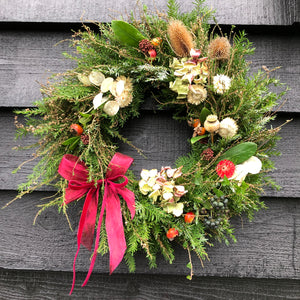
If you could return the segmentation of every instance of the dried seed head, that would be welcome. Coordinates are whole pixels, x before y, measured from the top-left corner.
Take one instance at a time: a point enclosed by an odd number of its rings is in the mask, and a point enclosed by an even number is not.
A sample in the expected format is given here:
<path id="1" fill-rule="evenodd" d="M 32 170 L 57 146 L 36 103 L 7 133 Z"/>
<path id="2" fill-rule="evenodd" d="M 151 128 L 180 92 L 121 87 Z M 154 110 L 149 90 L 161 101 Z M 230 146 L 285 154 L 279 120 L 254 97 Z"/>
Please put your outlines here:
<path id="1" fill-rule="evenodd" d="M 230 57 L 230 52 L 231 46 L 228 39 L 225 37 L 218 37 L 210 42 L 208 49 L 208 53 L 209 57 L 214 59 L 221 60 L 228 60 Z"/>
<path id="2" fill-rule="evenodd" d="M 208 115 L 204 123 L 204 127 L 206 131 L 212 133 L 218 130 L 220 125 L 219 121 L 216 115 Z"/>
<path id="3" fill-rule="evenodd" d="M 168 28 L 168 34 L 170 39 L 171 45 L 173 49 L 176 54 L 177 55 L 181 57 L 188 57 L 191 49 L 194 48 L 194 44 L 193 39 L 191 34 L 186 27 L 181 21 L 177 20 L 172 20 L 174 21 L 170 21 Z"/>

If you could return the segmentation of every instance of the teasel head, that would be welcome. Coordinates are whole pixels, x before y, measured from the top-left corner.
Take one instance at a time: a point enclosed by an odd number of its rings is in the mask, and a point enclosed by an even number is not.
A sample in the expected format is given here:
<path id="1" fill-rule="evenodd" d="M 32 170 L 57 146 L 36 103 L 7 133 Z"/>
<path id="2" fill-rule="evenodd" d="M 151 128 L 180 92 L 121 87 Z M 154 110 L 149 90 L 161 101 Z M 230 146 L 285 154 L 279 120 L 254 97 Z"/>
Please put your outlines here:
<path id="1" fill-rule="evenodd" d="M 193 38 L 191 33 L 183 23 L 182 21 L 176 20 L 171 20 L 168 26 L 168 33 L 171 45 L 176 55 L 180 57 L 188 57 L 190 54 L 190 50 L 195 47 L 194 46 Z"/>
<path id="2" fill-rule="evenodd" d="M 218 37 L 216 38 L 210 42 L 208 49 L 208 54 L 210 58 L 220 60 L 228 60 L 230 57 L 230 52 L 231 46 L 228 39 L 225 37 Z"/>

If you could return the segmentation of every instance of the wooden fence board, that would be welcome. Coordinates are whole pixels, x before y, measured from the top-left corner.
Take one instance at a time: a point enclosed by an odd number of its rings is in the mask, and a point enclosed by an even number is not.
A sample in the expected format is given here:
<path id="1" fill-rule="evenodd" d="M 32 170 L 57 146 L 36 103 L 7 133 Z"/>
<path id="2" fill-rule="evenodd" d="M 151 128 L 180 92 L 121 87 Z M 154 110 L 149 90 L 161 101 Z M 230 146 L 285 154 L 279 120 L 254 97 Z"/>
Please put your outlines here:
<path id="1" fill-rule="evenodd" d="M 263 210 L 257 213 L 253 222 L 237 218 L 232 221 L 238 242 L 228 247 L 223 243 L 215 242 L 216 246 L 208 249 L 208 254 L 212 261 L 204 261 L 204 268 L 202 268 L 198 258 L 193 255 L 194 275 L 201 276 L 239 277 L 290 279 L 300 279 L 300 249 L 299 245 L 300 223 L 300 203 L 298 199 L 284 198 L 280 199 L 264 199 L 269 210 Z M 72 271 L 73 258 L 76 251 L 76 232 L 82 207 L 82 202 L 70 206 L 68 212 L 74 232 L 70 231 L 65 217 L 57 213 L 56 209 L 47 209 L 37 220 L 36 226 L 32 226 L 32 222 L 37 210 L 36 205 L 43 202 L 39 199 L 50 195 L 50 193 L 36 192 L 12 204 L 5 209 L 0 211 L 0 268 L 57 271 Z M 165 262 L 162 257 L 157 258 L 158 268 L 149 270 L 146 259 L 143 253 L 136 255 L 137 263 L 136 274 L 187 275 L 189 271 L 186 267 L 188 260 L 188 253 L 179 247 L 175 251 L 176 258 L 172 265 Z M 82 248 L 77 260 L 76 269 L 83 272 L 88 272 L 90 254 L 86 249 Z M 108 254 L 103 257 L 98 257 L 94 272 L 108 274 Z M 14 197 L 15 192 L 0 191 L 0 202 L 1 206 Z M 124 262 L 116 269 L 115 274 L 122 273 L 129 273 Z"/>
<path id="2" fill-rule="evenodd" d="M 127 126 L 122 132 L 134 145 L 142 149 L 147 159 L 139 155 L 134 149 L 127 145 L 121 144 L 119 151 L 133 157 L 135 160 L 132 169 L 138 177 L 142 168 L 160 168 L 165 165 L 174 165 L 176 158 L 189 152 L 189 148 L 188 139 L 192 136 L 191 128 L 184 124 L 174 121 L 170 113 L 166 112 L 161 112 L 154 114 L 151 112 L 144 112 L 140 118 L 129 121 Z M 7 129 L 0 132 L 0 137 L 1 141 L 0 148 L 0 189 L 7 190 L 15 190 L 19 184 L 26 181 L 26 176 L 30 174 L 35 161 L 26 164 L 15 174 L 11 174 L 21 163 L 32 158 L 33 149 L 21 151 L 13 151 L 12 148 L 18 145 L 28 145 L 34 142 L 33 138 L 29 136 L 22 141 L 14 139 L 15 134 L 14 117 L 13 113 L 3 112 L 0 115 L 0 126 Z M 268 196 L 285 197 L 300 197 L 300 189 L 299 185 L 300 173 L 300 162 L 299 157 L 300 139 L 295 139 L 300 129 L 300 118 L 295 116 L 294 121 L 283 127 L 280 134 L 283 138 L 278 143 L 278 148 L 282 151 L 282 156 L 274 158 L 277 170 L 273 172 L 272 177 L 283 187 L 279 192 L 269 188 L 266 192 Z M 277 126 L 285 122 L 287 116 L 281 116 L 272 126 Z M 177 137 L 171 138 L 172 142 L 170 144 L 170 137 Z"/>
<path id="3" fill-rule="evenodd" d="M 111 15 L 118 16 L 125 14 L 136 8 L 136 0 L 127 1 L 121 0 L 114 3 L 107 1 L 78 0 L 75 2 L 71 0 L 60 1 L 56 0 L 48 1 L 28 0 L 1 0 L 0 22 L 37 22 L 76 23 L 81 22 L 81 18 L 89 20 L 96 20 L 102 22 L 109 22 L 111 19 Z M 216 17 L 220 24 L 253 24 L 282 25 L 290 25 L 294 23 L 296 19 L 296 4 L 297 0 L 284 0 L 280 1 L 266 0 L 247 0 L 243 1 L 237 0 L 209 0 L 205 2 L 207 6 L 217 10 Z M 141 2 L 145 4 L 152 10 L 166 11 L 166 5 L 167 1 L 157 1 L 145 0 Z M 192 0 L 178 1 L 181 6 L 181 10 L 185 12 L 190 10 L 193 2 Z"/>
<path id="4" fill-rule="evenodd" d="M 262 299 L 267 300 L 300 299 L 300 288 L 299 281 L 295 280 L 289 280 L 237 278 L 224 278 L 194 277 L 192 281 L 188 281 L 184 276 L 141 275 L 125 275 L 115 274 L 111 276 L 99 274 L 93 274 L 85 288 L 76 287 L 72 295 L 72 299 L 95 299 L 124 300 L 172 299 L 207 300 L 221 299 L 232 300 L 241 299 L 245 300 Z M 23 271 L 0 270 L 0 280 L 1 298 L 6 299 L 39 300 L 42 299 L 69 299 L 68 293 L 72 279 L 72 274 L 64 272 L 45 272 Z M 77 281 L 82 282 L 85 274 L 81 273 L 77 274 Z"/>
<path id="5" fill-rule="evenodd" d="M 59 42 L 71 37 L 71 33 L 65 32 L 48 31 L 44 32 L 36 31 L 18 31 L 9 30 L 0 32 L 0 106 L 7 107 L 31 107 L 33 102 L 41 98 L 38 81 L 41 83 L 46 83 L 46 79 L 53 73 L 66 71 L 74 66 L 73 62 L 64 58 L 61 53 L 73 51 L 69 48 L 68 42 L 61 43 L 55 46 Z M 290 100 L 279 110 L 287 112 L 300 112 L 300 95 L 298 91 L 300 84 L 300 50 L 300 37 L 296 31 L 276 33 L 266 33 L 262 34 L 254 30 L 249 36 L 249 40 L 253 42 L 253 46 L 256 47 L 256 54 L 248 58 L 252 61 L 252 71 L 257 71 L 264 65 L 271 69 L 279 66 L 282 67 L 273 74 L 289 86 L 290 90 L 285 97 Z"/>

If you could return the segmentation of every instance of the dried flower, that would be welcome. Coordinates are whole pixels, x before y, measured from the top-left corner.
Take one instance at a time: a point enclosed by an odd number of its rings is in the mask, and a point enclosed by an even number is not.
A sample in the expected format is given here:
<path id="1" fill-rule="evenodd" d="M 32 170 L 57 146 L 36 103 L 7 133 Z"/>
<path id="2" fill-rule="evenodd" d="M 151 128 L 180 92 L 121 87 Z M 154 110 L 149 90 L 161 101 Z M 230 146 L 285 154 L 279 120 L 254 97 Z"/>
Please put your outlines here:
<path id="1" fill-rule="evenodd" d="M 167 167 L 163 167 L 159 173 L 158 173 L 156 169 L 150 170 L 142 170 L 141 174 L 141 178 L 142 178 L 139 182 L 139 187 L 141 192 L 145 195 L 149 194 L 148 196 L 154 203 L 160 200 L 160 204 L 164 210 L 178 217 L 183 213 L 184 204 L 178 202 L 182 196 L 183 196 L 188 192 L 183 185 L 176 185 L 175 181 L 182 175 L 181 171 L 182 167 L 174 169 Z"/>
<path id="2" fill-rule="evenodd" d="M 260 159 L 255 156 L 253 156 L 241 164 L 235 166 L 235 170 L 233 175 L 229 178 L 227 179 L 231 180 L 235 180 L 239 181 L 238 185 L 240 185 L 247 175 L 248 173 L 253 174 L 257 174 L 261 171 L 262 165 L 262 161 L 261 163 Z"/>
<path id="3" fill-rule="evenodd" d="M 226 138 L 232 138 L 237 133 L 238 129 L 238 127 L 236 123 L 232 118 L 228 117 L 227 117 L 220 122 L 220 126 L 218 130 L 218 133 L 221 137 Z"/>
<path id="4" fill-rule="evenodd" d="M 203 86 L 199 85 L 190 85 L 188 94 L 187 99 L 188 102 L 195 105 L 198 105 L 206 99 L 207 95 L 207 91 Z"/>
<path id="5" fill-rule="evenodd" d="M 212 133 L 216 132 L 219 128 L 220 124 L 216 115 L 208 115 L 204 123 L 204 127 L 206 131 Z"/>
<path id="6" fill-rule="evenodd" d="M 107 101 L 108 101 L 108 98 L 107 97 L 103 97 L 103 93 L 102 92 L 98 94 L 94 97 L 93 101 L 94 109 L 96 109 L 100 106 Z"/>
<path id="7" fill-rule="evenodd" d="M 88 78 L 91 83 L 97 86 L 100 86 L 102 82 L 103 82 L 105 78 L 104 74 L 99 71 L 92 71 L 89 75 L 89 77 Z"/>
<path id="8" fill-rule="evenodd" d="M 208 49 L 208 54 L 210 58 L 220 60 L 228 60 L 230 57 L 230 52 L 231 46 L 228 39 L 225 37 L 218 37 L 210 42 Z"/>
<path id="9" fill-rule="evenodd" d="M 183 23 L 182 21 L 176 20 L 172 20 L 174 21 L 170 21 L 168 28 L 168 33 L 170 40 L 171 45 L 173 49 L 177 56 L 184 57 L 188 57 L 191 50 L 194 46 L 193 38 L 191 34 Z"/>
<path id="10" fill-rule="evenodd" d="M 91 86 L 92 84 L 89 79 L 88 76 L 87 76 L 83 74 L 78 74 L 77 77 L 80 82 L 84 85 L 87 86 Z"/>
<path id="11" fill-rule="evenodd" d="M 204 150 L 201 154 L 202 159 L 208 161 L 209 161 L 214 157 L 214 153 L 212 149 L 210 148 L 208 148 Z"/>
<path id="12" fill-rule="evenodd" d="M 115 95 L 115 99 L 118 103 L 121 108 L 128 106 L 132 101 L 132 84 L 131 79 L 123 76 L 119 76 L 113 83 L 110 89 L 111 92 L 114 97 Z"/>
<path id="13" fill-rule="evenodd" d="M 104 106 L 103 109 L 104 112 L 110 116 L 113 116 L 117 114 L 119 110 L 120 106 L 119 105 L 116 101 L 107 101 Z"/>
<path id="14" fill-rule="evenodd" d="M 219 74 L 213 77 L 213 83 L 214 89 L 218 94 L 222 94 L 230 88 L 231 84 L 231 78 L 228 77 L 228 76 L 221 74 L 220 76 Z"/>
<path id="15" fill-rule="evenodd" d="M 82 142 L 84 145 L 88 145 L 89 143 L 89 136 L 85 134 L 82 134 L 80 137 Z"/>
<path id="16" fill-rule="evenodd" d="M 235 169 L 235 165 L 229 160 L 221 160 L 217 165 L 216 170 L 218 174 L 221 178 L 224 178 L 225 175 L 227 178 L 231 178 L 229 177 L 233 176 Z"/>

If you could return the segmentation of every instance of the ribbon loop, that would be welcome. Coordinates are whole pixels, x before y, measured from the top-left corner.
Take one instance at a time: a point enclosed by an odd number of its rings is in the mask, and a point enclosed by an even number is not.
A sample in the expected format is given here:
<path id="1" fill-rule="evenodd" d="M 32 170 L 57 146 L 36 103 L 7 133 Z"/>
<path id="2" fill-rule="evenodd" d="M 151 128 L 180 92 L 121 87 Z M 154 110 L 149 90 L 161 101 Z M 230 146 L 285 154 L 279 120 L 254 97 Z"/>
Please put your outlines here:
<path id="1" fill-rule="evenodd" d="M 97 230 L 93 254 L 89 270 L 85 280 L 82 286 L 84 286 L 88 281 L 93 269 L 97 254 L 99 243 L 101 227 L 104 211 L 106 211 L 105 225 L 110 253 L 110 275 L 122 260 L 126 249 L 126 244 L 122 216 L 121 206 L 119 196 L 121 196 L 125 201 L 133 218 L 135 214 L 135 198 L 134 193 L 125 187 L 128 183 L 128 178 L 124 175 L 133 161 L 132 158 L 117 152 L 113 157 L 108 166 L 105 179 L 99 180 L 95 183 L 94 181 L 87 182 L 89 176 L 87 167 L 84 162 L 80 161 L 78 157 L 68 154 L 62 158 L 58 171 L 60 175 L 69 181 L 68 186 L 65 191 L 65 205 L 82 197 L 87 193 L 79 224 L 77 235 L 77 251 L 74 258 L 73 269 L 73 281 L 70 293 L 71 295 L 75 285 L 75 265 L 81 244 L 90 250 L 92 246 L 97 213 L 99 193 L 101 187 L 104 183 L 104 194 L 98 222 Z M 124 179 L 120 184 L 114 181 Z"/>

